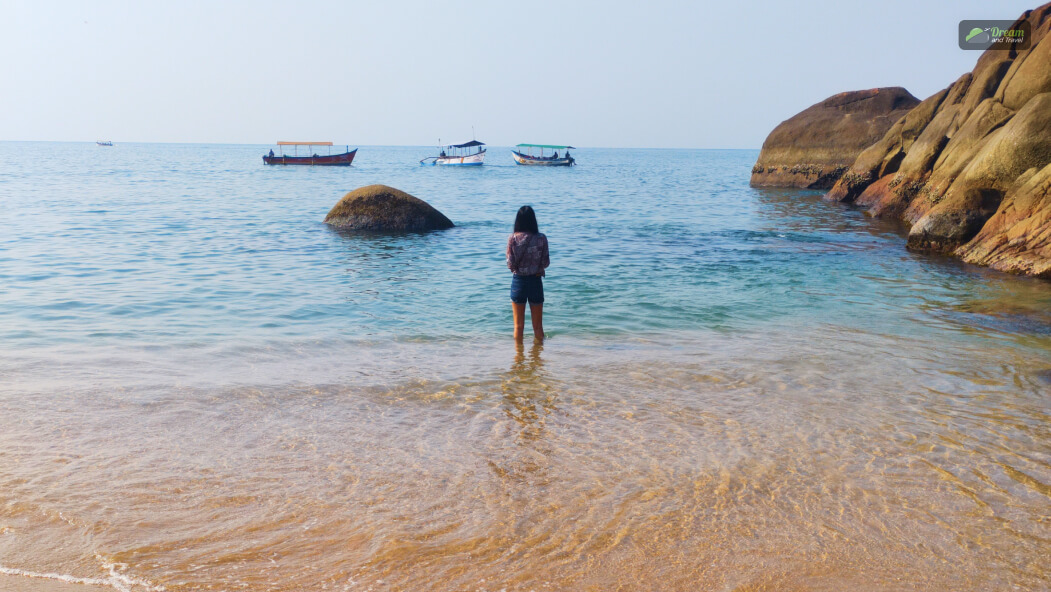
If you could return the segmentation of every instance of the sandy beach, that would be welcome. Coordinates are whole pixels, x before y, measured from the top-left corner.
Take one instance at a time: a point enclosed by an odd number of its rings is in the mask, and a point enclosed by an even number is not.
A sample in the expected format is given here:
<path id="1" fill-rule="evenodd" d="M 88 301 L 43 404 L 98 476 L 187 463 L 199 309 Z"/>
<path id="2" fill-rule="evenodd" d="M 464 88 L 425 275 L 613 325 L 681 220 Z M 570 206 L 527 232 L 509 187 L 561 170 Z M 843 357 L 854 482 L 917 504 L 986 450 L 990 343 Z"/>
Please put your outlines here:
<path id="1" fill-rule="evenodd" d="M 71 583 L 51 578 L 32 578 L 21 576 L 12 576 L 0 574 L 0 590 L 7 592 L 111 592 L 117 588 L 110 586 L 105 586 L 80 583 Z"/>

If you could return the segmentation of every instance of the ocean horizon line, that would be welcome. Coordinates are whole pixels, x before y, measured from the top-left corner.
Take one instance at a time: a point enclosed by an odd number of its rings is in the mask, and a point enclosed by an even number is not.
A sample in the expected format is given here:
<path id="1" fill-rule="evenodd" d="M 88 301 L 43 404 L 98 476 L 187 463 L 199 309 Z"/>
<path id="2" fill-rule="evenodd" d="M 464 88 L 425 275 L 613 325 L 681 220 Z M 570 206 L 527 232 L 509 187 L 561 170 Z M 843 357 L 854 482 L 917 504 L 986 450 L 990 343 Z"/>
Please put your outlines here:
<path id="1" fill-rule="evenodd" d="M 19 140 L 3 139 L 0 143 L 44 143 L 67 144 L 94 144 L 100 141 L 111 141 L 115 144 L 170 145 L 199 145 L 222 146 L 274 146 L 276 142 L 263 143 L 249 142 L 182 142 L 168 141 L 114 140 L 108 137 L 91 140 Z M 573 149 L 634 150 L 670 150 L 727 151 L 758 151 L 761 147 L 747 148 L 693 147 L 624 146 L 589 146 L 581 144 Z M 333 146 L 346 145 L 351 145 L 359 147 L 394 148 L 414 148 L 421 147 L 432 148 L 438 144 L 351 144 L 333 141 Z M 516 144 L 485 143 L 489 147 L 512 148 Z"/>

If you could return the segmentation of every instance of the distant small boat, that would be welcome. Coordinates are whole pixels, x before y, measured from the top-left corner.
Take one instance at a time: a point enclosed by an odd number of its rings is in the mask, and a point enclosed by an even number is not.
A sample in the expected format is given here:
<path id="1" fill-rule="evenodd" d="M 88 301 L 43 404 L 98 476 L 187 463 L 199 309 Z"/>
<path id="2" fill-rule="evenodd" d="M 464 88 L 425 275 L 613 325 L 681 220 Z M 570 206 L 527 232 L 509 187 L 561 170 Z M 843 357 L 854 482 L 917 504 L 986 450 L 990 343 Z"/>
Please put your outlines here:
<path id="1" fill-rule="evenodd" d="M 303 165 L 326 166 L 350 166 L 358 149 L 350 150 L 348 145 L 345 152 L 340 154 L 331 154 L 332 142 L 296 142 L 278 141 L 277 145 L 281 151 L 281 155 L 275 155 L 274 150 L 270 150 L 269 154 L 262 157 L 265 165 Z M 322 156 L 313 151 L 316 146 L 324 146 L 329 147 L 328 153 Z M 284 154 L 287 146 L 292 146 L 295 154 L 291 155 Z M 304 147 L 305 156 L 298 155 L 299 147 Z"/>
<path id="2" fill-rule="evenodd" d="M 569 150 L 576 148 L 571 146 L 558 145 L 519 144 L 515 147 L 519 150 L 512 150 L 513 156 L 516 163 L 520 165 L 541 166 L 571 166 L 575 164 L 575 159 L 570 155 Z M 545 156 L 544 152 L 545 148 L 553 151 L 550 155 Z M 558 150 L 564 150 L 563 154 L 559 156 Z M 534 154 L 539 149 L 539 155 Z"/>
<path id="3" fill-rule="evenodd" d="M 97 146 L 113 146 L 113 145 L 112 141 L 96 141 Z"/>
<path id="4" fill-rule="evenodd" d="M 455 145 L 441 146 L 439 156 L 425 158 L 420 161 L 420 165 L 445 165 L 468 166 L 479 166 L 483 164 L 486 151 L 482 146 L 486 146 L 484 143 L 473 140 L 466 143 Z M 472 148 L 478 148 L 475 152 Z"/>

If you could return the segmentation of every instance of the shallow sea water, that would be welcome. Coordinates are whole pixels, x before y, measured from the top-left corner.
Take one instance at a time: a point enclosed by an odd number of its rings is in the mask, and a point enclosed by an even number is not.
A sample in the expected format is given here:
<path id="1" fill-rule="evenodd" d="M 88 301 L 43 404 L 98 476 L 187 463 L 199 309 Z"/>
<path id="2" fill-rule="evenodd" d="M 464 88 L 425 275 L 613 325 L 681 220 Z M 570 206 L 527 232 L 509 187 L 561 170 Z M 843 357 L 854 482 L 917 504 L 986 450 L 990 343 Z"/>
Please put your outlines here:
<path id="1" fill-rule="evenodd" d="M 575 169 L 541 170 L 513 166 L 507 148 L 490 147 L 489 164 L 475 171 L 417 166 L 431 148 L 362 147 L 351 169 L 263 167 L 260 146 L 0 143 L 0 383 L 0 586 L 20 590 L 625 590 L 1043 590 L 1051 586 L 1051 285 L 905 251 L 900 228 L 803 191 L 748 188 L 755 151 L 579 150 Z M 503 248 L 516 208 L 531 203 L 552 246 L 544 320 L 550 339 L 516 348 L 511 338 Z M 344 192 L 372 182 L 393 185 L 429 201 L 458 225 L 451 231 L 414 235 L 340 234 L 320 221 Z"/>

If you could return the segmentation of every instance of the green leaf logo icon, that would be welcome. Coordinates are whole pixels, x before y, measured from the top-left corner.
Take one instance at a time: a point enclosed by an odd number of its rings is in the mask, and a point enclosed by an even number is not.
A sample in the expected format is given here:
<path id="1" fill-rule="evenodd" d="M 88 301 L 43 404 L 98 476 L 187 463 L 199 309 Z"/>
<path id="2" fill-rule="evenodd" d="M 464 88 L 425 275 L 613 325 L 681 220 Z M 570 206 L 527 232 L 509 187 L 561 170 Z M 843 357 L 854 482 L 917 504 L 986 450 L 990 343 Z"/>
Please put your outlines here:
<path id="1" fill-rule="evenodd" d="M 982 34 L 984 31 L 980 28 L 973 28 L 968 34 L 965 39 L 965 41 L 969 41 L 976 36 Z"/>

